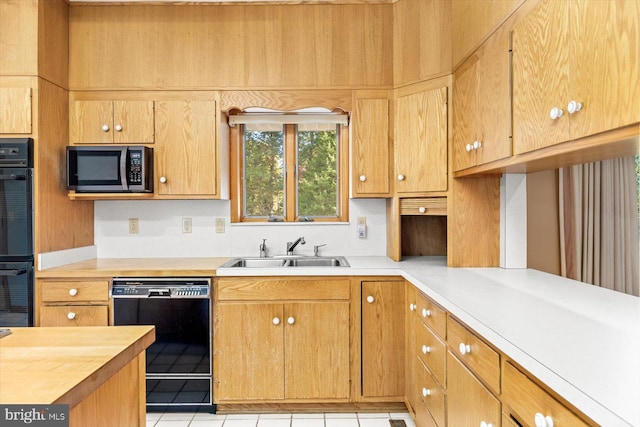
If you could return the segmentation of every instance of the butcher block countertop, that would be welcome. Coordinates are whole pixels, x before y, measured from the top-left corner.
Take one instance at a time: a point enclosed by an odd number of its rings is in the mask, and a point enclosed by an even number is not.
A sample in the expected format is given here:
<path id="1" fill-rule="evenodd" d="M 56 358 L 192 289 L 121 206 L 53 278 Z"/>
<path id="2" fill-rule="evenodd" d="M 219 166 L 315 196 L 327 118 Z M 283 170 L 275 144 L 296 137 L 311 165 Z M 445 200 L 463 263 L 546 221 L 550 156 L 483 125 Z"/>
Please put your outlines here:
<path id="1" fill-rule="evenodd" d="M 204 258 L 98 258 L 44 270 L 36 272 L 38 278 L 57 278 L 61 277 L 68 278 L 111 277 L 134 277 L 157 276 L 169 277 L 184 276 L 214 276 L 217 268 L 230 259 L 229 257 L 214 257 Z"/>
<path id="2" fill-rule="evenodd" d="M 110 327 L 59 327 L 11 328 L 11 334 L 0 338 L 0 404 L 68 404 L 69 408 L 73 408 L 140 354 L 155 341 L 155 328 L 151 326 L 112 326 Z"/>

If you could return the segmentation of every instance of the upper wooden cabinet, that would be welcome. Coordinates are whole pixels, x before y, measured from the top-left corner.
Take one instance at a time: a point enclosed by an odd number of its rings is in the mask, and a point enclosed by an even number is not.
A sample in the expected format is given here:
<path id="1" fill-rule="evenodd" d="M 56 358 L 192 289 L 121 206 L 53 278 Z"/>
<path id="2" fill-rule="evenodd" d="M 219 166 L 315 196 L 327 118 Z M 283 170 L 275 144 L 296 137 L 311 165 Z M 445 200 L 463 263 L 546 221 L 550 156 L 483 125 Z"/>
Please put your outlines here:
<path id="1" fill-rule="evenodd" d="M 156 101 L 156 108 L 155 187 L 157 196 L 213 197 L 219 195 L 217 189 L 217 168 L 219 159 L 216 159 L 217 148 L 216 131 L 216 102 L 212 100 L 172 100 L 170 101 Z"/>
<path id="2" fill-rule="evenodd" d="M 448 132 L 447 109 L 447 87 L 441 87 L 397 97 L 397 111 L 395 123 L 396 132 L 395 149 L 395 173 L 396 177 L 395 186 L 397 194 L 411 195 L 417 193 L 447 191 L 447 139 Z"/>
<path id="3" fill-rule="evenodd" d="M 390 197 L 391 189 L 389 176 L 390 172 L 389 101 L 385 91 L 363 92 L 354 93 L 352 121 L 352 168 L 351 172 L 352 180 L 352 197 Z"/>
<path id="4" fill-rule="evenodd" d="M 71 103 L 70 114 L 70 140 L 71 144 L 80 143 L 154 143 L 154 101 L 142 100 L 76 100 Z"/>
<path id="5" fill-rule="evenodd" d="M 0 87 L 0 134 L 30 134 L 32 131 L 32 116 L 31 101 L 32 91 L 30 87 Z"/>
<path id="6" fill-rule="evenodd" d="M 569 1 L 543 1 L 513 29 L 513 139 L 514 155 L 640 122 L 640 86 L 638 82 L 638 70 L 640 66 L 638 39 L 640 16 L 640 3 L 635 0 L 616 0 L 607 1 L 573 0 Z"/>
<path id="7" fill-rule="evenodd" d="M 495 33 L 455 72 L 453 87 L 453 169 L 457 171 L 507 157 L 512 154 L 511 141 L 510 53 L 509 34 L 504 25 Z"/>

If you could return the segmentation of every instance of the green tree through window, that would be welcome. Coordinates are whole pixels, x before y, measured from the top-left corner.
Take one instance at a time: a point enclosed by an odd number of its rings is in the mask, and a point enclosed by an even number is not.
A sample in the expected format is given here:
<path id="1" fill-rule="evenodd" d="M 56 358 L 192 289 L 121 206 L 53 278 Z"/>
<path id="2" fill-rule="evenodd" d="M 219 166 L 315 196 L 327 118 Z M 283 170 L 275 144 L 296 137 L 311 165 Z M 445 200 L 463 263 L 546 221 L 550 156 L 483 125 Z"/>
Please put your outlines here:
<path id="1" fill-rule="evenodd" d="M 346 196 L 341 188 L 341 175 L 348 172 L 343 170 L 345 150 L 339 138 L 342 134 L 340 125 L 332 124 L 288 124 L 284 125 L 268 124 L 248 124 L 241 127 L 241 152 L 239 170 L 241 171 L 242 217 L 248 220 L 282 220 L 286 221 L 327 220 L 344 220 L 343 206 Z"/>

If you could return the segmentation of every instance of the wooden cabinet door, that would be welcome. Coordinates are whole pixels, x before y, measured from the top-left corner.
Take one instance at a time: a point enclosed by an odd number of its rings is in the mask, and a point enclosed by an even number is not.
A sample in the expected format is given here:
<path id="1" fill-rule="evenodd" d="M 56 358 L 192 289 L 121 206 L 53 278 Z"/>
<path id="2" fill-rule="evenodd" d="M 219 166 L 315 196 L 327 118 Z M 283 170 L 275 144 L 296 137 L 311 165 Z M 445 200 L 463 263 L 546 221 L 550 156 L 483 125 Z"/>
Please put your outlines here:
<path id="1" fill-rule="evenodd" d="M 418 389 L 416 364 L 419 363 L 418 356 L 413 349 L 415 349 L 417 340 L 416 335 L 416 329 L 419 324 L 419 320 L 416 314 L 417 306 L 417 291 L 415 287 L 407 282 L 405 292 L 405 306 L 404 304 L 406 330 L 405 331 L 405 376 L 406 380 L 405 387 L 405 393 L 406 399 L 409 405 L 409 411 L 413 413 L 417 419 L 421 409 L 427 411 L 423 407 L 417 391 Z"/>
<path id="2" fill-rule="evenodd" d="M 501 404 L 473 375 L 467 368 L 450 353 L 447 353 L 447 421 L 449 426 L 464 427 L 477 427 L 483 422 L 497 426 L 501 424 Z"/>
<path id="3" fill-rule="evenodd" d="M 409 193 L 439 191 L 447 191 L 447 87 L 431 90 L 400 97 L 397 101 L 395 155 L 396 193 Z"/>
<path id="4" fill-rule="evenodd" d="M 640 122 L 640 44 L 640 3 L 636 0 L 611 0 L 607 1 L 573 0 L 570 6 L 571 72 L 569 81 L 570 91 L 564 102 L 564 109 L 571 100 L 582 103 L 582 110 L 570 115 L 571 127 L 571 139 L 577 138 Z"/>
<path id="5" fill-rule="evenodd" d="M 155 169 L 157 194 L 161 196 L 216 196 L 216 175 L 217 171 L 216 158 L 216 108 L 215 101 L 158 101 L 156 105 L 156 165 Z"/>
<path id="6" fill-rule="evenodd" d="M 569 3 L 565 1 L 543 1 L 514 27 L 512 38 L 513 60 L 513 154 L 520 154 L 569 140 L 569 121 L 563 117 L 553 120 L 550 116 L 551 108 L 566 109 L 565 103 L 568 98 L 569 60 L 569 40 L 568 36 L 569 20 Z"/>
<path id="7" fill-rule="evenodd" d="M 154 143 L 154 130 L 153 101 L 128 101 L 120 100 L 113 102 L 113 128 L 114 126 L 113 141 L 116 143 Z"/>
<path id="8" fill-rule="evenodd" d="M 361 284 L 362 376 L 362 395 L 369 397 L 395 397 L 404 395 L 405 382 L 404 365 L 405 337 L 397 332 L 404 330 L 404 281 L 366 281 Z"/>
<path id="9" fill-rule="evenodd" d="M 390 186 L 389 173 L 390 167 L 389 144 L 389 102 L 387 98 L 381 98 L 367 99 L 355 99 L 352 119 L 353 123 L 352 162 L 352 197 L 388 197 L 390 193 Z"/>
<path id="10" fill-rule="evenodd" d="M 0 134 L 30 134 L 32 130 L 31 91 L 31 87 L 0 87 Z"/>
<path id="11" fill-rule="evenodd" d="M 452 146 L 454 172 L 476 166 L 477 149 L 473 149 L 473 143 L 479 139 L 479 131 L 482 125 L 480 121 L 479 88 L 480 81 L 479 70 L 479 56 L 476 52 L 455 72 L 453 86 L 453 139 Z"/>
<path id="12" fill-rule="evenodd" d="M 479 52 L 480 56 L 478 63 L 478 91 L 480 127 L 480 133 L 477 140 L 481 143 L 480 147 L 474 150 L 477 154 L 477 166 L 493 161 L 512 156 L 512 142 L 511 138 L 512 130 L 511 75 L 510 77 L 511 67 L 509 31 L 504 28 L 500 28 L 487 40 Z"/>
<path id="13" fill-rule="evenodd" d="M 72 104 L 70 110 L 70 115 L 69 119 L 70 127 L 70 141 L 72 144 L 77 143 L 113 143 L 113 101 L 76 100 Z"/>
<path id="14" fill-rule="evenodd" d="M 349 301 L 336 301 L 334 302 L 307 302 L 286 304 L 284 316 L 285 330 L 285 399 L 346 399 L 350 397 L 349 332 Z"/>
<path id="15" fill-rule="evenodd" d="M 279 399 L 284 398 L 284 325 L 282 304 L 250 303 L 222 303 L 217 306 L 215 317 L 214 346 L 214 366 L 215 388 L 214 397 L 216 401 Z"/>

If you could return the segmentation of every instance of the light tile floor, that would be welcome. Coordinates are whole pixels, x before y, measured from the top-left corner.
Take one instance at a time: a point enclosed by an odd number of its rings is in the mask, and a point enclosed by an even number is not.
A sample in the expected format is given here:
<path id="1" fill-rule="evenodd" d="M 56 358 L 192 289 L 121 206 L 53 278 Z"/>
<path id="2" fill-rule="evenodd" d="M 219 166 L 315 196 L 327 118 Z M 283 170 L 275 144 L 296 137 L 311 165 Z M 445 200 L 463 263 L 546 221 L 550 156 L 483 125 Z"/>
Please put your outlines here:
<path id="1" fill-rule="evenodd" d="M 408 412 L 400 413 L 323 413 L 269 414 L 233 414 L 225 415 L 202 413 L 147 413 L 147 427 L 390 427 L 389 419 L 403 419 L 408 427 L 416 427 Z"/>

